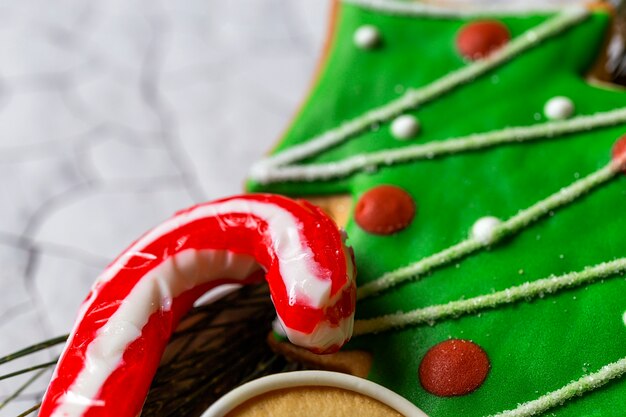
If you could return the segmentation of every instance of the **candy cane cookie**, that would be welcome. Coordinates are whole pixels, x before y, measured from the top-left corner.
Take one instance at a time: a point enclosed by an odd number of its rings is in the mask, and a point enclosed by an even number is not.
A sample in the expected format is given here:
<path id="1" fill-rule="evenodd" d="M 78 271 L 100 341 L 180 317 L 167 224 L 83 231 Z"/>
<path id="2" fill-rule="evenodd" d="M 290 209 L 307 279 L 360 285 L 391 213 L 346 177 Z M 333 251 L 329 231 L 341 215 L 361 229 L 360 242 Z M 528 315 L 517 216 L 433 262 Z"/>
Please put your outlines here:
<path id="1" fill-rule="evenodd" d="M 267 279 L 279 321 L 292 342 L 318 353 L 335 352 L 350 338 L 353 326 L 355 299 L 355 268 L 351 249 L 344 244 L 345 238 L 331 219 L 310 203 L 267 194 L 255 194 L 228 198 L 195 206 L 179 212 L 169 220 L 145 234 L 114 260 L 97 280 L 79 312 L 79 316 L 55 371 L 43 401 L 39 416 L 105 416 L 134 417 L 139 414 L 151 381 L 168 340 L 180 319 L 197 298 L 212 288 L 225 283 L 249 284 Z"/>

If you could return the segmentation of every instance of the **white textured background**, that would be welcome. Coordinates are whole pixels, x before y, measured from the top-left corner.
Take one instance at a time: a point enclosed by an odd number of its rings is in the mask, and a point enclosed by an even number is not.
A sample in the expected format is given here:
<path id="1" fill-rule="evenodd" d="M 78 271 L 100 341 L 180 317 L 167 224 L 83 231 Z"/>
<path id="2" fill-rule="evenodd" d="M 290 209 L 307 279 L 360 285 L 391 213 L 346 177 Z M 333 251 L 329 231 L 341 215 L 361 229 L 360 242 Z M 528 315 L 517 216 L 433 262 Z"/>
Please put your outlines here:
<path id="1" fill-rule="evenodd" d="M 148 228 L 168 217 L 176 210 L 198 202 L 241 192 L 247 168 L 274 144 L 303 97 L 322 45 L 329 0 L 115 0 L 97 1 L 69 0 L 13 0 L 0 2 L 0 356 L 38 341 L 68 332 L 77 309 L 95 277 L 114 256 Z M 0 416 L 14 416 L 37 402 L 48 375 L 36 387 L 26 391 L 14 404 L 0 410 Z M 0 375 L 24 365 L 50 361 L 52 353 L 42 353 L 10 366 L 0 366 Z M 0 381 L 0 404 L 25 378 Z"/>

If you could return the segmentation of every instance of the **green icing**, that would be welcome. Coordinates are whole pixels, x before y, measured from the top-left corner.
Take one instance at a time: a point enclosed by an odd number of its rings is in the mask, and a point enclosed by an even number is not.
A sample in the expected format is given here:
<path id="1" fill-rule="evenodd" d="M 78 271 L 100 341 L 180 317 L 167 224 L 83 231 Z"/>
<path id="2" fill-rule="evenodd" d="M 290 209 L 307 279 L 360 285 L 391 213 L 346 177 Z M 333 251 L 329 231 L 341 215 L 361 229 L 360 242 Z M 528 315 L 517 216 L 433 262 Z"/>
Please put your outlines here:
<path id="1" fill-rule="evenodd" d="M 354 338 L 348 348 L 372 350 L 375 359 L 369 378 L 407 397 L 431 416 L 483 416 L 514 408 L 626 356 L 626 327 L 621 317 L 626 309 L 626 281 L 621 276 L 534 300 L 423 326 Z M 356 201 L 361 194 L 377 184 L 396 184 L 408 190 L 418 205 L 418 215 L 408 229 L 391 236 L 369 236 L 351 220 L 346 227 L 356 254 L 361 284 L 450 246 L 465 238 L 475 220 L 488 214 L 504 219 L 607 164 L 613 142 L 625 132 L 623 125 L 531 143 L 505 146 L 393 166 L 332 181 L 261 185 L 249 182 L 249 189 L 294 195 L 350 193 Z M 357 304 L 357 318 L 373 317 L 480 295 L 541 278 L 575 271 L 626 255 L 626 178 L 619 176 L 611 182 L 502 243 L 433 272 L 417 282 L 402 285 Z M 289 148 L 401 95 L 401 87 L 421 87 L 466 64 L 457 54 L 454 45 L 455 33 L 470 19 L 391 16 L 342 5 L 327 62 L 309 98 L 275 152 Z M 420 143 L 545 121 L 542 111 L 544 103 L 556 94 L 570 97 L 576 105 L 576 114 L 590 114 L 626 106 L 626 93 L 590 86 L 583 78 L 601 47 L 609 20 L 606 14 L 594 13 L 585 21 L 548 40 L 472 82 L 458 88 L 413 111 L 422 124 L 422 131 L 412 143 Z M 422 390 L 416 373 L 421 359 L 430 347 L 450 337 L 471 339 L 486 350 L 493 366 L 484 384 L 472 394 L 453 398 L 439 398 Z M 589 416 L 622 417 L 626 383 L 623 378 L 545 413 L 560 417 Z M 408 145 L 392 138 L 386 122 L 306 162 L 336 161 L 352 155 Z M 377 25 L 384 39 L 381 49 L 362 51 L 351 43 L 355 29 L 365 23 Z M 545 21 L 550 15 L 502 17 L 514 37 Z"/>

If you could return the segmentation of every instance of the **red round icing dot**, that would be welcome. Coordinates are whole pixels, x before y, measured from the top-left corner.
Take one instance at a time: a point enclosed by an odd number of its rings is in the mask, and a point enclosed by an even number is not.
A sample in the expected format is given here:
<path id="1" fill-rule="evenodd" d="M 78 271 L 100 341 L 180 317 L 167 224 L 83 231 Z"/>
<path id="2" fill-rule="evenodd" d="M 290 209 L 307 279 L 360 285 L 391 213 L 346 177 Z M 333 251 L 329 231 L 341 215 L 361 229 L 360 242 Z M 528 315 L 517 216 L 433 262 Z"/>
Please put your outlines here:
<path id="1" fill-rule="evenodd" d="M 612 157 L 615 162 L 619 159 L 622 161 L 620 167 L 620 169 L 626 173 L 626 134 L 619 139 L 617 141 L 614 145 L 612 149 Z"/>
<path id="2" fill-rule="evenodd" d="M 510 34 L 508 28 L 501 22 L 489 20 L 470 22 L 462 27 L 457 35 L 456 44 L 459 53 L 469 60 L 476 60 L 487 56 L 507 43 L 510 39 Z"/>
<path id="3" fill-rule="evenodd" d="M 415 214 L 415 204 L 411 196 L 404 190 L 396 186 L 386 185 L 382 185 L 373 188 L 364 193 L 357 203 L 355 210 L 355 220 L 361 228 L 370 233 L 384 235 L 395 233 L 407 227 L 411 222 Z"/>
<path id="4" fill-rule="evenodd" d="M 471 341 L 458 339 L 450 339 L 433 346 L 426 354 L 419 365 L 419 377 L 421 384 L 425 390 L 435 395 L 445 397 L 465 395 L 475 390 L 482 385 L 490 368 L 489 358 L 484 350 L 479 346 Z"/>

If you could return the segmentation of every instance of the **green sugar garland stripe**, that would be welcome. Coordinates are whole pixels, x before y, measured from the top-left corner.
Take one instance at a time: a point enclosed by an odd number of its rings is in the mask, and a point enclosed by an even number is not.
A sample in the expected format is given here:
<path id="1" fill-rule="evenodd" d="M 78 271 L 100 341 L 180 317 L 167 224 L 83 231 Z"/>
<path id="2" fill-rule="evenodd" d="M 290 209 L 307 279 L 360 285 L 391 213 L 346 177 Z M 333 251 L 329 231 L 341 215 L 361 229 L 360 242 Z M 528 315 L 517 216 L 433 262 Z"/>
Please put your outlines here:
<path id="1" fill-rule="evenodd" d="M 355 321 L 354 332 L 355 336 L 380 332 L 423 324 L 431 324 L 442 319 L 464 315 L 516 302 L 520 300 L 539 297 L 584 284 L 588 284 L 602 278 L 607 278 L 626 271 L 626 257 L 587 268 L 583 271 L 573 272 L 556 277 L 550 277 L 508 288 L 504 290 L 463 300 L 454 301 L 444 304 L 436 305 L 418 309 L 403 313 L 397 313 L 369 319 Z"/>
<path id="2" fill-rule="evenodd" d="M 544 395 L 535 400 L 520 404 L 517 408 L 499 413 L 490 417 L 529 417 L 537 415 L 562 404 L 566 401 L 578 396 L 588 393 L 604 385 L 614 379 L 619 378 L 626 374 L 626 357 L 604 366 L 596 372 L 586 375 L 581 378 L 566 385 L 559 389 Z"/>
<path id="3" fill-rule="evenodd" d="M 589 13 L 585 8 L 574 8 L 563 12 L 514 39 L 504 47 L 485 58 L 455 71 L 451 72 L 428 85 L 418 89 L 410 89 L 401 97 L 366 113 L 320 135 L 259 162 L 253 166 L 250 174 L 251 178 L 263 184 L 278 181 L 272 178 L 272 172 L 275 168 L 285 165 L 313 156 L 341 143 L 377 123 L 385 122 L 407 110 L 412 109 L 450 91 L 459 86 L 472 81 L 490 70 L 538 44 L 545 39 L 557 34 L 587 17 Z"/>
<path id="4" fill-rule="evenodd" d="M 481 8 L 471 8 L 471 4 L 464 4 L 460 7 L 455 8 L 431 4 L 390 0 L 342 0 L 342 4 L 350 4 L 365 9 L 393 15 L 410 16 L 426 16 L 449 17 L 470 16 L 474 17 L 479 16 L 485 16 L 500 15 L 503 13 L 518 13 L 526 15 L 530 13 L 545 12 L 552 12 L 563 11 L 563 6 L 559 7 L 552 4 L 535 4 L 531 6 L 517 4 L 505 5 L 500 4 L 496 5 L 480 4 Z"/>
<path id="5" fill-rule="evenodd" d="M 523 143 L 535 140 L 550 138 L 615 125 L 626 122 L 626 107 L 585 116 L 579 116 L 565 121 L 554 121 L 528 126 L 512 127 L 484 133 L 472 134 L 467 136 L 409 146 L 397 149 L 379 151 L 347 158 L 341 161 L 319 164 L 282 166 L 272 168 L 265 173 L 264 180 L 269 182 L 303 180 L 310 181 L 344 177 L 359 171 L 366 171 L 381 166 L 426 159 L 432 159 L 440 156 L 472 151 L 504 144 Z"/>
<path id="6" fill-rule="evenodd" d="M 441 251 L 409 265 L 384 274 L 379 278 L 363 285 L 357 290 L 357 299 L 364 299 L 404 282 L 416 279 L 435 268 L 446 265 L 496 243 L 508 236 L 512 235 L 522 230 L 551 212 L 579 198 L 595 188 L 608 182 L 620 172 L 620 168 L 626 161 L 626 154 L 620 158 L 612 161 L 604 167 L 562 189 L 542 200 L 522 210 L 499 225 L 495 228 L 493 238 L 488 242 L 481 242 L 471 237 Z"/>
<path id="7" fill-rule="evenodd" d="M 409 265 L 384 274 L 379 278 L 360 286 L 357 290 L 357 300 L 365 299 L 404 282 L 416 280 L 433 269 L 449 264 L 461 258 L 473 253 L 486 246 L 486 245 L 472 238 L 468 238 L 452 246 Z"/>

